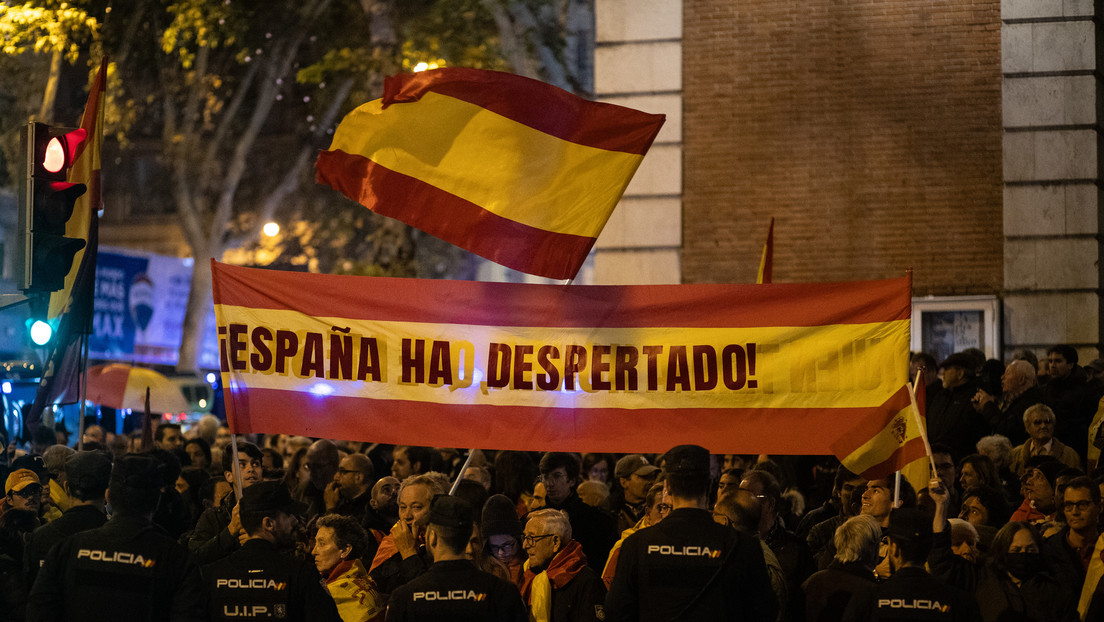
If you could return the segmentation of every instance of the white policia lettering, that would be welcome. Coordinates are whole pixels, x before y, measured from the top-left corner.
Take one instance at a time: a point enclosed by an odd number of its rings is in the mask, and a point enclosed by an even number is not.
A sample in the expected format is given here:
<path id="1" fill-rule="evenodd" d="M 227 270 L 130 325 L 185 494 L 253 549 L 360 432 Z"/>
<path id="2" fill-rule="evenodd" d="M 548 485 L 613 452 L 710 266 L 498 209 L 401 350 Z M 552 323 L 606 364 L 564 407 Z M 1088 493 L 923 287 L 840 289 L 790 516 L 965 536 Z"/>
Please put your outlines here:
<path id="1" fill-rule="evenodd" d="M 247 580 L 235 579 L 217 579 L 215 588 L 244 589 L 264 589 L 283 590 L 287 584 L 281 582 L 277 582 L 271 579 L 256 578 Z"/>
<path id="2" fill-rule="evenodd" d="M 681 556 L 698 556 L 716 558 L 721 554 L 720 550 L 711 549 L 707 546 L 687 546 L 677 547 L 670 545 L 648 545 L 647 554 L 653 554 Z"/>
<path id="3" fill-rule="evenodd" d="M 950 605 L 942 605 L 939 601 L 935 601 L 924 599 L 912 599 L 910 602 L 903 599 L 878 599 L 878 608 L 886 607 L 894 609 L 912 609 L 935 610 L 947 613 L 950 609 Z"/>
<path id="4" fill-rule="evenodd" d="M 85 558 L 95 561 L 118 563 L 133 565 L 139 565 L 147 568 L 154 566 L 155 560 L 151 559 L 147 559 L 142 556 L 143 555 L 117 551 L 109 552 L 101 550 L 79 549 L 77 559 Z"/>
<path id="5" fill-rule="evenodd" d="M 478 593 L 471 590 L 454 590 L 445 592 L 413 592 L 413 601 L 423 600 L 428 601 L 465 600 L 483 601 L 486 597 L 486 593 Z"/>

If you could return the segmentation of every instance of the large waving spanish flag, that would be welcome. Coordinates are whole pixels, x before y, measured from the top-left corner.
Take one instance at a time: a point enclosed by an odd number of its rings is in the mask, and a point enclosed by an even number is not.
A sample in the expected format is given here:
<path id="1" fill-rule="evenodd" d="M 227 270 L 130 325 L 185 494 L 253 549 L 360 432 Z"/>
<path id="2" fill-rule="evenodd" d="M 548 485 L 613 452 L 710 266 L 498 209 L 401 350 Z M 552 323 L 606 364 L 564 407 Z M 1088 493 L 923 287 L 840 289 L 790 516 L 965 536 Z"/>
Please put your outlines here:
<path id="1" fill-rule="evenodd" d="M 317 181 L 330 186 L 377 213 L 392 217 L 510 268 L 558 280 L 575 276 L 666 118 L 611 104 L 589 101 L 554 86 L 512 74 L 466 68 L 444 68 L 387 78 L 383 98 L 364 104 L 347 115 L 337 129 L 330 150 L 321 152 L 316 163 Z"/>

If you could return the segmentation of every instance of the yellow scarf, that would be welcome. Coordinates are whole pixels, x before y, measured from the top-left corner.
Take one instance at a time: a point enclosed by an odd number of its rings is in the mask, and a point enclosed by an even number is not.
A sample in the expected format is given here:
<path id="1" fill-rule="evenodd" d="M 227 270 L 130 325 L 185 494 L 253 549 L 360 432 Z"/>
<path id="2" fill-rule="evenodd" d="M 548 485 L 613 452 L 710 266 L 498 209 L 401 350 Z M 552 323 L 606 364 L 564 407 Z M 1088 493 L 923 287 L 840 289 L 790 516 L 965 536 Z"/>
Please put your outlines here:
<path id="1" fill-rule="evenodd" d="M 530 589 L 530 620 L 533 622 L 550 622 L 552 589 L 551 582 L 546 571 L 542 571 L 533 578 Z M 525 570 L 529 570 L 529 561 L 527 560 L 524 565 Z"/>

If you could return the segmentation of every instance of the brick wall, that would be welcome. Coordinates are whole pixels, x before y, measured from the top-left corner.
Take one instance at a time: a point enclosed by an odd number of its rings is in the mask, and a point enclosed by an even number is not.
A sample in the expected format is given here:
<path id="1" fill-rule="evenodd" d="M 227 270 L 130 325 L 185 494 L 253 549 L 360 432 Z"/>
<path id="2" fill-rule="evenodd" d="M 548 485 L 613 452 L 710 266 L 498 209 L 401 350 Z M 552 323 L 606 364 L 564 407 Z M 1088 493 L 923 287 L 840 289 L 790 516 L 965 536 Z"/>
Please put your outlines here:
<path id="1" fill-rule="evenodd" d="M 683 14 L 684 169 L 682 282 L 754 282 L 768 220 L 776 216 L 774 281 L 822 281 L 896 277 L 913 267 L 915 295 L 999 293 L 1003 275 L 1000 6 L 998 1 L 915 0 L 778 2 L 774 0 L 685 0 Z"/>

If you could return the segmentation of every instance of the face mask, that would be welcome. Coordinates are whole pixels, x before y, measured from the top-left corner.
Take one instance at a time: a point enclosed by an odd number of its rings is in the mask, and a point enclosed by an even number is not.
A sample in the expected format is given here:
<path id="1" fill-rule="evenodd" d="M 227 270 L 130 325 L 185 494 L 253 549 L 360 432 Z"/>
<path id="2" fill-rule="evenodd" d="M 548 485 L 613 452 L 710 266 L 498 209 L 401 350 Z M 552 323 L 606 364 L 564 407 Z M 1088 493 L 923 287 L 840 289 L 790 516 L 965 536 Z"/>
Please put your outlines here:
<path id="1" fill-rule="evenodd" d="M 1039 571 L 1042 561 L 1041 554 L 1037 552 L 1023 552 L 1021 553 L 1012 553 L 1008 554 L 1008 568 L 1010 573 L 1016 578 L 1020 580 L 1025 580 L 1031 577 Z"/>

